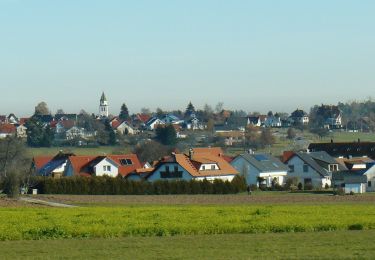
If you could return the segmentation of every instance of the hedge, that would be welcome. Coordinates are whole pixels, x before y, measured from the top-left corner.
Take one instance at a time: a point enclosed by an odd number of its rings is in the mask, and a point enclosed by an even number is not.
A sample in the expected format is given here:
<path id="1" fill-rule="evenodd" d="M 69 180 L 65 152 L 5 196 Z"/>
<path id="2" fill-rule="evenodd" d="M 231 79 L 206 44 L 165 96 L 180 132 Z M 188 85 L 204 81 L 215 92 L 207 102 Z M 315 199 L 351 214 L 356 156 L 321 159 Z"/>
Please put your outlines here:
<path id="1" fill-rule="evenodd" d="M 180 180 L 174 181 L 157 181 L 153 182 L 141 181 L 129 181 L 121 178 L 101 177 L 65 177 L 57 179 L 40 177 L 35 180 L 37 184 L 34 188 L 38 189 L 38 192 L 42 194 L 64 194 L 87 195 L 155 195 L 178 194 L 233 194 L 246 191 L 246 182 L 244 178 L 240 176 L 236 176 L 232 182 L 219 180 L 215 180 L 212 182 L 206 180 L 200 181 L 193 180 L 189 181 Z"/>

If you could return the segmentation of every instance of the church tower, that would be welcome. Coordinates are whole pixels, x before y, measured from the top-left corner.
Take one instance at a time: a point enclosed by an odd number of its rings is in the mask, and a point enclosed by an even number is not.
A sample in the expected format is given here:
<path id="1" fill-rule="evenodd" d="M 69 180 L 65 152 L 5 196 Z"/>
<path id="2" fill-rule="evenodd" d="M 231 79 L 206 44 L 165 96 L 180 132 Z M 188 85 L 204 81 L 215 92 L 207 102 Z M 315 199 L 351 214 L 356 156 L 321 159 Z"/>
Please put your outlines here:
<path id="1" fill-rule="evenodd" d="M 101 117 L 108 117 L 109 115 L 109 107 L 107 99 L 103 91 L 101 98 L 100 98 L 99 115 Z"/>

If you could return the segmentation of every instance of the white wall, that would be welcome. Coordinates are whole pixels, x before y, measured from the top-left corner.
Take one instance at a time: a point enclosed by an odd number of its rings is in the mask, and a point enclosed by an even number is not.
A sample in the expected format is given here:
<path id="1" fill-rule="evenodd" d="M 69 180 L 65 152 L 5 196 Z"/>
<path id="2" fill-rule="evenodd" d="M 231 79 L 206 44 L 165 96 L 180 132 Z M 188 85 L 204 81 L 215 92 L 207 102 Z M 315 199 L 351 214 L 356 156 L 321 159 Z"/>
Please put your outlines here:
<path id="1" fill-rule="evenodd" d="M 95 166 L 94 167 L 94 171 L 96 176 L 102 176 L 106 175 L 112 177 L 117 177 L 118 173 L 118 166 L 106 158 L 105 158 Z M 108 166 L 110 166 L 110 170 L 106 169 L 104 171 L 104 165 L 107 169 Z"/>
<path id="2" fill-rule="evenodd" d="M 298 178 L 298 182 L 300 182 L 304 185 L 304 179 L 306 179 L 310 178 L 314 187 L 319 187 L 324 188 L 327 183 L 330 187 L 331 185 L 331 178 L 329 177 L 323 177 L 315 170 L 312 167 L 308 166 L 308 171 L 304 173 L 303 166 L 306 163 L 297 156 L 294 156 L 293 158 L 288 161 L 288 166 L 290 165 L 294 165 L 294 173 L 289 170 L 287 176 L 290 177 L 296 177 Z"/>
<path id="3" fill-rule="evenodd" d="M 273 179 L 276 178 L 277 182 L 282 186 L 285 182 L 285 177 L 288 173 L 286 171 L 274 172 L 261 172 L 241 156 L 236 157 L 231 163 L 232 166 L 241 174 L 245 174 L 245 177 L 248 185 L 257 185 L 258 183 L 258 177 L 262 177 L 266 180 L 266 184 L 270 187 Z"/>

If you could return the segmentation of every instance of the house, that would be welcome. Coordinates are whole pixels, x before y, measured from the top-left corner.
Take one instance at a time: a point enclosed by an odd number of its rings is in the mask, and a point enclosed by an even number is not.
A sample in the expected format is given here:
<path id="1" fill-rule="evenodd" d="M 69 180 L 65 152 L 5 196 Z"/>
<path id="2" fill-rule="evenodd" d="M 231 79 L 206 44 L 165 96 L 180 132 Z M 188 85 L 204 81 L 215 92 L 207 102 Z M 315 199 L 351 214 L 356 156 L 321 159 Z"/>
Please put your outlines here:
<path id="1" fill-rule="evenodd" d="M 27 138 L 27 127 L 23 124 L 19 124 L 21 125 L 16 125 L 16 136 L 19 138 Z"/>
<path id="2" fill-rule="evenodd" d="M 297 178 L 299 183 L 303 185 L 311 185 L 317 188 L 324 188 L 327 186 L 331 186 L 332 174 L 334 172 L 345 170 L 345 168 L 340 166 L 338 162 L 326 152 L 310 152 L 306 153 L 302 152 L 298 152 L 288 153 L 287 151 L 288 155 L 284 163 L 289 166 L 289 170 L 287 176 Z"/>
<path id="3" fill-rule="evenodd" d="M 95 156 L 73 156 L 69 157 L 66 168 L 64 172 L 64 176 L 105 176 L 116 177 L 119 175 L 125 178 L 136 170 L 142 168 L 142 166 L 138 158 L 135 154 L 127 154 L 125 155 L 117 155 Z"/>
<path id="4" fill-rule="evenodd" d="M 125 134 L 134 135 L 138 133 L 138 131 L 131 126 L 128 122 L 124 120 L 125 121 L 120 121 L 114 122 L 112 123 L 112 127 L 116 133 L 122 134 L 123 135 Z"/>
<path id="5" fill-rule="evenodd" d="M 338 106 L 326 105 L 322 105 L 317 109 L 316 114 L 317 118 L 321 118 L 323 121 L 324 127 L 330 129 L 338 129 L 342 128 L 342 117 L 341 112 Z"/>
<path id="6" fill-rule="evenodd" d="M 276 158 L 268 154 L 257 154 L 245 153 L 235 157 L 231 163 L 232 166 L 236 168 L 239 172 L 245 176 L 248 185 L 257 185 L 262 184 L 270 187 L 275 184 L 282 185 L 285 183 L 285 179 L 289 168 Z"/>
<path id="7" fill-rule="evenodd" d="M 178 117 L 172 114 L 167 114 L 162 118 L 161 119 L 164 123 L 165 124 L 183 124 L 184 122 L 185 121 L 178 118 Z"/>
<path id="8" fill-rule="evenodd" d="M 375 159 L 375 142 L 362 142 L 359 140 L 356 142 L 335 142 L 334 143 L 332 139 L 331 142 L 325 143 L 312 143 L 308 146 L 308 150 L 312 152 L 322 151 L 326 152 L 333 157 L 338 158 L 342 158 L 361 157 L 365 156 L 370 158 Z"/>
<path id="9" fill-rule="evenodd" d="M 38 176 L 53 177 L 57 178 L 63 176 L 66 166 L 68 160 L 70 156 L 75 156 L 74 154 L 70 153 L 64 153 L 61 151 L 55 156 L 38 156 L 33 158 L 32 164 L 32 168 Z"/>
<path id="10" fill-rule="evenodd" d="M 201 122 L 200 121 L 198 118 L 194 117 L 192 118 L 191 118 L 185 122 L 185 128 L 189 130 L 204 130 L 206 127 L 206 125 Z"/>
<path id="11" fill-rule="evenodd" d="M 145 178 L 149 181 L 164 180 L 202 180 L 206 179 L 210 181 L 217 179 L 225 181 L 232 181 L 234 177 L 238 174 L 238 171 L 234 168 L 222 157 L 216 155 L 214 151 L 205 150 L 198 150 L 195 154 L 194 149 L 190 149 L 188 156 L 185 154 L 174 153 L 170 156 L 165 157 L 156 163 L 153 171 Z"/>
<path id="12" fill-rule="evenodd" d="M 346 193 L 363 193 L 367 191 L 375 191 L 375 162 L 373 159 L 366 157 L 359 157 L 355 158 L 343 158 L 335 159 L 344 167 L 348 170 L 334 173 L 332 177 L 333 185 L 336 188 L 343 188 Z"/>
<path id="13" fill-rule="evenodd" d="M 86 140 L 95 136 L 95 132 L 88 131 L 85 129 L 81 127 L 74 126 L 69 129 L 65 131 L 65 140 L 83 139 Z"/>
<path id="14" fill-rule="evenodd" d="M 267 127 L 277 128 L 282 126 L 281 118 L 280 117 L 276 115 L 271 115 L 273 116 L 268 116 L 264 123 L 264 126 Z"/>
<path id="15" fill-rule="evenodd" d="M 8 115 L 7 119 L 8 123 L 13 124 L 19 124 L 19 119 L 15 116 L 16 115 L 12 113 Z"/>
<path id="16" fill-rule="evenodd" d="M 152 131 L 156 129 L 159 125 L 165 125 L 165 123 L 161 120 L 156 117 L 153 117 L 151 118 L 147 121 L 145 125 L 146 129 Z"/>
<path id="17" fill-rule="evenodd" d="M 298 126 L 308 125 L 309 123 L 309 118 L 308 114 L 304 111 L 299 109 L 296 109 L 296 110 L 292 112 L 289 118 L 290 121 L 293 125 Z"/>
<path id="18" fill-rule="evenodd" d="M 4 123 L 6 124 L 0 124 L 0 139 L 7 138 L 5 137 L 11 136 L 15 136 L 16 134 L 16 126 L 12 124 L 8 123 Z"/>
<path id="19" fill-rule="evenodd" d="M 248 116 L 247 119 L 247 125 L 258 126 L 258 127 L 263 126 L 264 126 L 265 123 L 267 119 L 267 115 L 258 115 L 256 116 Z"/>

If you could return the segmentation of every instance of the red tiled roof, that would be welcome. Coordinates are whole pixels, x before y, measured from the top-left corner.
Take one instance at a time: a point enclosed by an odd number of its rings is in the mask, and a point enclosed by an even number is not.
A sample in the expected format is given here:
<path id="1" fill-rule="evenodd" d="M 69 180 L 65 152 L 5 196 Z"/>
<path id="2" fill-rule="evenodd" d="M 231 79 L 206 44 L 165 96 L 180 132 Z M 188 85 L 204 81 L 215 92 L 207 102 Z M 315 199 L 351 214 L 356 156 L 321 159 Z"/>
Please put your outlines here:
<path id="1" fill-rule="evenodd" d="M 84 167 L 97 157 L 98 156 L 71 156 L 70 155 L 69 160 L 71 164 L 75 175 L 81 175 L 82 172 Z"/>
<path id="2" fill-rule="evenodd" d="M 113 129 L 117 129 L 122 123 L 122 121 L 113 121 L 112 123 L 112 127 Z"/>
<path id="3" fill-rule="evenodd" d="M 29 119 L 30 118 L 20 118 L 19 120 L 19 124 L 22 125 L 26 123 Z"/>
<path id="4" fill-rule="evenodd" d="M 291 151 L 284 151 L 283 153 L 282 160 L 280 160 L 284 163 L 288 161 L 290 159 L 295 155 L 295 152 Z"/>
<path id="5" fill-rule="evenodd" d="M 74 174 L 79 175 L 83 174 L 87 176 L 88 175 L 94 174 L 86 171 L 90 171 L 87 166 L 95 160 L 102 158 L 102 159 L 107 158 L 111 160 L 118 165 L 118 171 L 120 175 L 124 177 L 138 169 L 143 168 L 136 154 L 127 154 L 125 155 L 118 155 L 96 156 L 70 156 L 69 159 L 74 171 Z M 130 159 L 133 163 L 130 165 L 123 165 L 120 161 L 124 159 Z"/>
<path id="6" fill-rule="evenodd" d="M 49 162 L 55 157 L 53 156 L 36 156 L 38 157 L 34 157 L 33 160 L 34 165 L 37 170 L 41 168 Z"/>
<path id="7" fill-rule="evenodd" d="M 16 132 L 16 126 L 12 124 L 0 124 L 0 133 L 2 133 L 11 134 Z"/>
<path id="8" fill-rule="evenodd" d="M 107 157 L 114 161 L 115 162 L 119 165 L 119 174 L 124 177 L 133 172 L 137 169 L 143 168 L 136 154 L 128 154 L 124 155 L 108 155 Z M 120 161 L 124 159 L 129 159 L 133 162 L 132 163 L 131 165 L 122 165 Z"/>
<path id="9" fill-rule="evenodd" d="M 145 114 L 137 114 L 137 118 L 144 123 L 146 123 L 151 117 L 149 115 Z"/>

